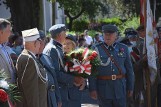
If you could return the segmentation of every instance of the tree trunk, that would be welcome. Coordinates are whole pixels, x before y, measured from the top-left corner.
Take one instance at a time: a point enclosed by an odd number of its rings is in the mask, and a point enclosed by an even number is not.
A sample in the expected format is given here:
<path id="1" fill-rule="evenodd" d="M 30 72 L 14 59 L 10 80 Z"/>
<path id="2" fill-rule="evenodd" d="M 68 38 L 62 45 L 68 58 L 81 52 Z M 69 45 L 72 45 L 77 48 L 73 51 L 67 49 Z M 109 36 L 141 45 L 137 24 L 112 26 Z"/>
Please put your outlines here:
<path id="1" fill-rule="evenodd" d="M 20 32 L 21 31 L 26 29 L 30 29 L 35 27 L 40 28 L 39 24 L 40 14 L 40 0 L 5 0 L 7 1 L 7 5 L 10 7 L 11 15 L 11 20 L 13 23 L 13 27 L 14 31 Z"/>
<path id="2" fill-rule="evenodd" d="M 69 23 L 68 28 L 70 32 L 72 30 L 73 18 L 69 18 Z"/>
<path id="3" fill-rule="evenodd" d="M 72 28 L 73 20 L 77 19 L 78 17 L 82 15 L 85 10 L 83 8 L 77 15 L 72 17 L 69 11 L 68 10 L 64 10 L 65 12 L 65 13 L 69 19 L 69 23 L 68 28 L 71 32 Z"/>
<path id="4" fill-rule="evenodd" d="M 53 2 L 52 5 L 52 25 L 55 25 L 55 21 L 56 17 L 55 14 L 56 2 Z"/>

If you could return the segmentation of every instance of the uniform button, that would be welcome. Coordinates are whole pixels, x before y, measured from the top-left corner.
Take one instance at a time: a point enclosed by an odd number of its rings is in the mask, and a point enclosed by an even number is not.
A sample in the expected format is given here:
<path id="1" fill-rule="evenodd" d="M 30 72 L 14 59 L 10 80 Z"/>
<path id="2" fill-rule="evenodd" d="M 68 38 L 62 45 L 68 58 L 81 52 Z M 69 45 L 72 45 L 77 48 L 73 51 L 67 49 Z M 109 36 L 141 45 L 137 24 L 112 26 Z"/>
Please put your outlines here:
<path id="1" fill-rule="evenodd" d="M 116 71 L 114 69 L 111 71 Z"/>
<path id="2" fill-rule="evenodd" d="M 113 56 L 112 54 L 111 56 Z"/>

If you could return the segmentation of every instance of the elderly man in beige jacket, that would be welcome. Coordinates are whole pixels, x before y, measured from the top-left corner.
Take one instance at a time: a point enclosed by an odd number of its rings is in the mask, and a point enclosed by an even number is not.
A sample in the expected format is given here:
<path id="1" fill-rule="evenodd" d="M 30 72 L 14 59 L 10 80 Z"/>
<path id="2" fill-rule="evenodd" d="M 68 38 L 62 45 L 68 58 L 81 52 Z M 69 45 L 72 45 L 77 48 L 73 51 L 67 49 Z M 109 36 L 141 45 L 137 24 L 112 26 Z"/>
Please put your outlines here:
<path id="1" fill-rule="evenodd" d="M 37 28 L 33 28 L 35 29 L 31 29 L 23 31 L 22 32 L 23 38 L 25 43 L 24 44 L 25 49 L 24 49 L 20 55 L 17 60 L 16 66 L 17 72 L 18 88 L 21 94 L 22 98 L 21 103 L 20 101 L 17 105 L 17 107 L 47 107 L 47 75 L 45 70 L 38 60 L 37 60 L 35 55 L 38 54 L 40 47 L 40 36 L 38 31 Z"/>

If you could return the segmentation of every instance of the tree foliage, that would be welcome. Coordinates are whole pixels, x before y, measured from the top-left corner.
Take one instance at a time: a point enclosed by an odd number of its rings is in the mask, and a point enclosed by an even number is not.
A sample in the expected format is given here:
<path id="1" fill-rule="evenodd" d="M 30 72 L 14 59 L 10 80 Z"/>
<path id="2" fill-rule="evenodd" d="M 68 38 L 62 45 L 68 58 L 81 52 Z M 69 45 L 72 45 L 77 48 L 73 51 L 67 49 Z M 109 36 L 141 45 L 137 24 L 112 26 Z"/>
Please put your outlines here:
<path id="1" fill-rule="evenodd" d="M 88 17 L 89 19 L 93 19 L 97 16 L 98 17 L 102 16 L 109 17 L 117 17 L 126 18 L 126 19 L 130 17 L 136 16 L 136 11 L 137 13 L 136 6 L 136 2 L 134 2 L 139 0 L 57 0 L 58 3 L 59 1 L 60 7 L 61 8 L 63 8 L 67 17 L 69 18 L 69 26 L 68 26 L 70 30 L 72 29 L 72 25 L 73 21 L 74 20 L 78 18 L 83 15 Z"/>
<path id="2" fill-rule="evenodd" d="M 107 6 L 99 0 L 56 0 L 59 2 L 60 6 L 60 8 L 64 8 L 65 13 L 69 19 L 69 27 L 70 31 L 72 27 L 72 22 L 83 14 L 89 16 L 87 17 L 92 18 L 96 16 L 99 12 L 104 11 L 102 12 L 107 13 L 108 11 L 107 7 L 106 9 Z"/>
<path id="3" fill-rule="evenodd" d="M 46 1 L 55 2 L 55 1 L 59 2 L 60 6 L 60 8 L 64 8 L 66 16 L 69 18 L 69 29 L 71 30 L 73 21 L 81 16 L 83 16 L 83 18 L 95 19 L 95 17 L 101 18 L 100 15 L 104 16 L 105 18 L 114 17 L 118 17 L 127 19 L 134 16 L 139 15 L 140 11 L 140 0 L 48 0 Z M 0 4 L 6 4 L 7 8 L 9 7 L 11 12 L 11 20 L 13 24 L 13 27 L 15 31 L 22 31 L 22 30 L 31 28 L 35 27 L 42 28 L 42 18 L 43 20 L 42 13 L 42 0 L 6 0 L 6 2 L 3 2 L 3 0 L 0 0 Z M 160 0 L 156 0 L 157 4 L 156 8 L 156 21 L 161 15 L 160 11 L 161 9 Z M 150 0 L 151 2 L 152 9 L 153 11 L 153 6 L 154 0 Z"/>

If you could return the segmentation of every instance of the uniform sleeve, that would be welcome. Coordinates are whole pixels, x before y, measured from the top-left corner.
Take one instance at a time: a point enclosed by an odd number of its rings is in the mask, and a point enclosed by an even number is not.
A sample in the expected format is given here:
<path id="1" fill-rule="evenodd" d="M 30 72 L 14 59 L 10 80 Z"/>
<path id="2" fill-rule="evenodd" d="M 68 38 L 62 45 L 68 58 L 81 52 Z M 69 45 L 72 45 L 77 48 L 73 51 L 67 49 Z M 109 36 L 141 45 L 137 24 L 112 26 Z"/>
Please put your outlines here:
<path id="1" fill-rule="evenodd" d="M 127 48 L 126 49 L 126 55 L 127 53 L 126 57 L 127 56 L 125 60 L 126 76 L 127 82 L 127 90 L 133 90 L 134 86 L 134 74 L 131 60 L 130 55 L 130 54 Z"/>
<path id="2" fill-rule="evenodd" d="M 43 64 L 47 71 L 50 72 L 50 73 L 52 76 L 54 80 L 55 90 L 56 97 L 57 103 L 60 102 L 61 102 L 61 97 L 58 84 L 56 75 L 54 67 L 52 67 L 51 62 L 51 61 L 52 60 L 47 60 L 50 61 L 50 62 L 47 62 L 44 57 L 46 56 L 41 55 L 43 56 L 40 58 L 40 60 Z M 48 56 L 47 57 L 49 59 Z"/>
<path id="3" fill-rule="evenodd" d="M 32 58 L 29 58 L 29 60 L 26 66 L 23 67 L 26 67 L 26 71 L 25 68 L 22 68 L 23 71 L 24 69 L 24 77 L 23 75 L 22 79 L 23 77 L 22 82 L 23 93 L 25 97 L 25 101 L 27 102 L 27 106 L 32 107 L 39 107 L 39 92 L 38 87 L 39 89 L 38 84 L 38 78 L 39 80 L 37 73 L 34 61 Z"/>
<path id="4" fill-rule="evenodd" d="M 57 53 L 56 49 L 52 48 L 50 52 L 50 57 L 51 57 L 53 62 L 53 66 L 54 66 L 57 77 L 58 82 L 66 84 L 68 84 L 72 85 L 74 81 L 74 76 L 71 75 L 66 73 L 62 70 L 60 68 L 61 66 L 59 62 L 60 62 L 58 57 L 58 53 Z"/>

